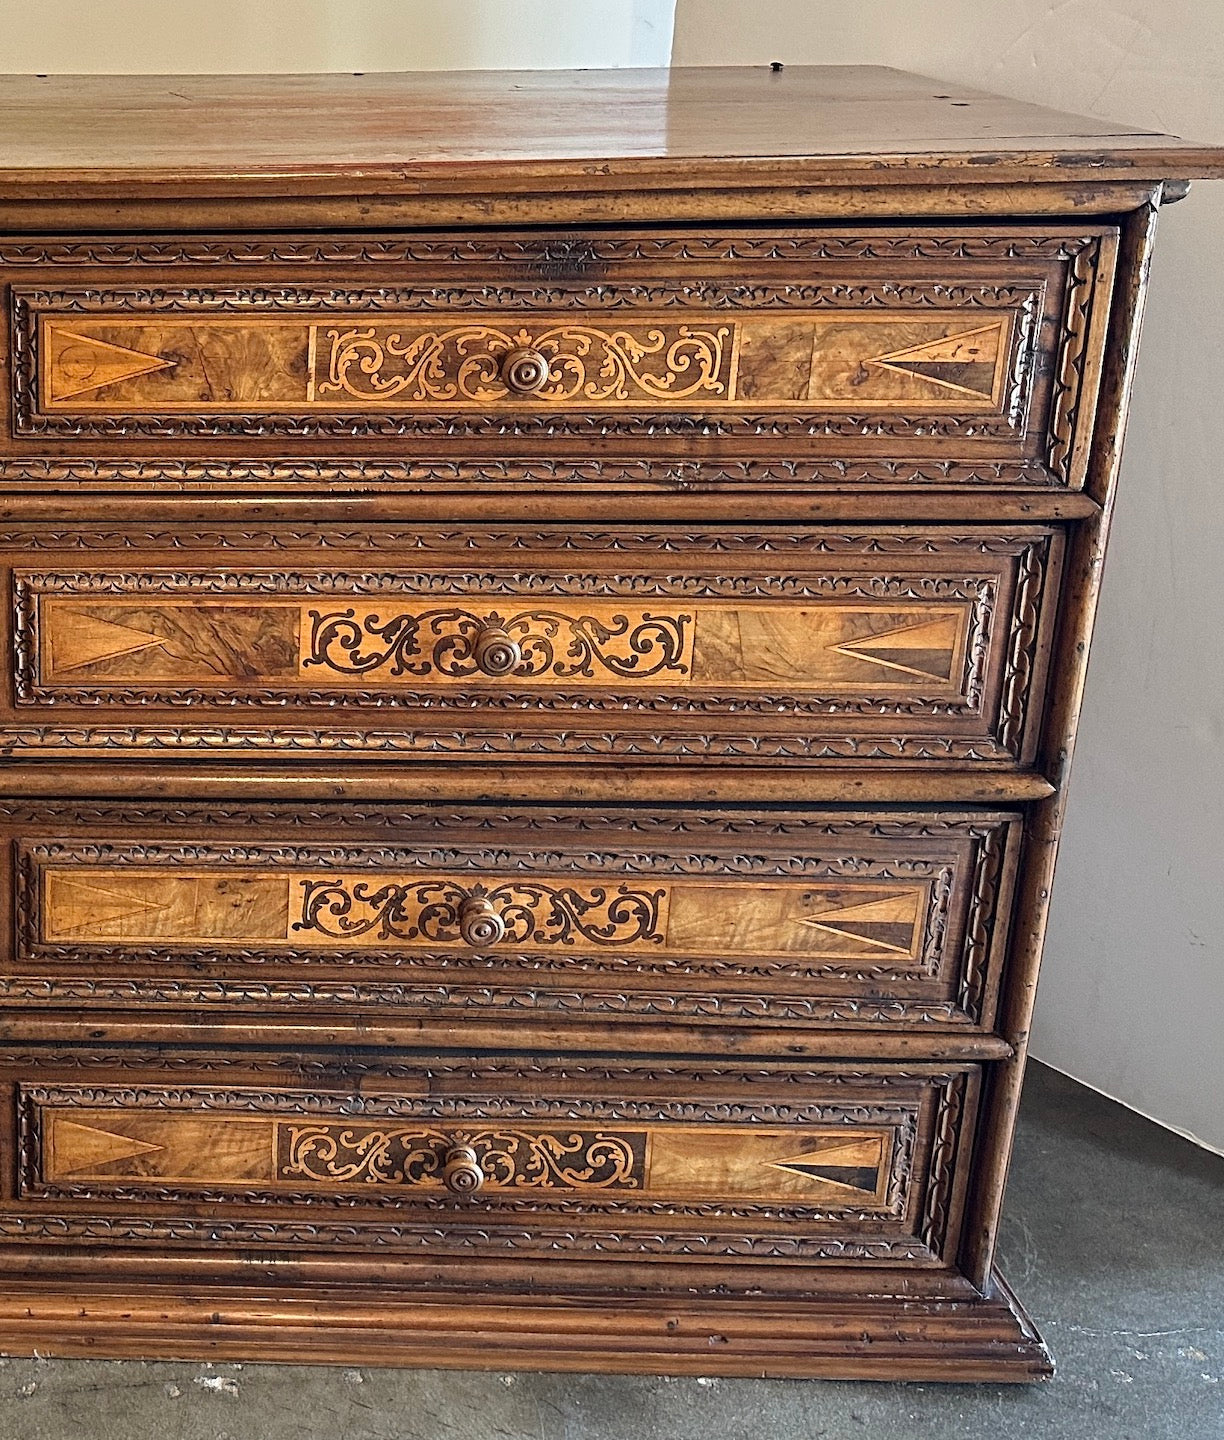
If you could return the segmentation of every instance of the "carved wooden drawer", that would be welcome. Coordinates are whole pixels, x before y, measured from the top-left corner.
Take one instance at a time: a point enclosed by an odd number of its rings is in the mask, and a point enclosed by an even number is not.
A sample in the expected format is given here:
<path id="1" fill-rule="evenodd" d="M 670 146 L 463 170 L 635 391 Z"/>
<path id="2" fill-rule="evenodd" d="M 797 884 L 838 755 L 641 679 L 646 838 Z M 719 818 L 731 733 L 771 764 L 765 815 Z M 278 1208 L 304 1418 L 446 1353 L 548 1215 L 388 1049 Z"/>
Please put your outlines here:
<path id="1" fill-rule="evenodd" d="M 14 1199 L 0 1203 L 0 1238 L 69 1243 L 86 1254 L 155 1246 L 168 1258 L 196 1251 L 193 1263 L 222 1265 L 249 1249 L 358 1255 L 369 1265 L 425 1254 L 435 1266 L 524 1252 L 553 1260 L 642 1256 L 841 1262 L 850 1260 L 933 1268 L 953 1266 L 980 1076 L 975 1067 L 919 1065 L 736 1068 L 715 1061 L 692 1066 L 640 1061 L 553 1064 L 525 1059 L 250 1058 L 201 1056 L 166 1074 L 88 1063 L 57 1077 L 51 1060 L 33 1077 L 13 1067 L 18 1133 Z"/>
<path id="2" fill-rule="evenodd" d="M 0 996 L 11 1008 L 134 1009 L 164 1005 L 205 1013 L 299 1018 L 304 1005 L 366 1023 L 419 1015 L 588 1023 L 657 1022 L 659 1049 L 672 1044 L 666 1022 L 852 1027 L 989 1028 L 993 1022 L 1020 827 L 1016 816 L 985 811 L 728 813 L 405 808 L 391 804 L 315 808 L 267 805 L 81 805 L 0 806 L 0 835 L 10 837 L 17 950 L 3 965 Z"/>
<path id="3" fill-rule="evenodd" d="M 874 763 L 1027 762 L 1034 749 L 1062 544 L 1052 529 L 807 529 L 781 532 L 644 535 L 625 531 L 396 531 L 376 564 L 360 533 L 285 530 L 266 538 L 275 550 L 316 549 L 315 563 L 270 564 L 266 553 L 242 554 L 245 535 L 176 533 L 168 550 L 158 534 L 106 537 L 92 553 L 14 555 L 16 706 L 0 718 L 0 738 L 9 749 L 42 753 L 223 752 L 551 756 L 816 760 Z"/>
<path id="4" fill-rule="evenodd" d="M 168 478 L 203 478 L 182 456 L 211 455 L 211 479 L 251 478 L 249 441 L 270 441 L 293 462 L 261 462 L 266 476 L 346 486 L 358 478 L 320 462 L 320 455 L 389 454 L 386 480 L 431 483 L 428 456 L 470 456 L 473 465 L 434 482 L 651 484 L 649 466 L 618 473 L 615 457 L 701 461 L 741 457 L 741 468 L 710 466 L 714 485 L 788 480 L 780 457 L 841 460 L 854 468 L 791 471 L 790 481 L 838 484 L 1082 484 L 1084 449 L 1076 434 L 1091 427 L 1117 237 L 1111 226 L 1033 227 L 698 232 L 650 236 L 597 232 L 494 236 L 128 241 L 5 246 L 0 276 L 12 283 L 12 455 L 52 444 L 63 456 L 93 455 L 99 480 L 130 474 L 105 455 L 160 455 L 173 440 Z M 598 472 L 580 462 L 594 440 L 604 448 Z M 401 459 L 408 439 L 417 463 Z"/>

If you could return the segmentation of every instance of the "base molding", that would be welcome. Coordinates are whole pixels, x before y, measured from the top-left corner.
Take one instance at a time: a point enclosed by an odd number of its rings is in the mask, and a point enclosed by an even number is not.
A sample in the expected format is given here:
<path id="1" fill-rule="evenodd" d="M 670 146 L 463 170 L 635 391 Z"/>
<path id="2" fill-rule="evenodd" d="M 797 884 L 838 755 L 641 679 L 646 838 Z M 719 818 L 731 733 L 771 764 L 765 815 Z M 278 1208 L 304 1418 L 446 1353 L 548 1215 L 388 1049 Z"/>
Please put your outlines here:
<path id="1" fill-rule="evenodd" d="M 162 1289 L 8 1284 L 0 1300 L 0 1351 L 3 1355 L 301 1363 L 652 1374 L 969 1382 L 1027 1382 L 1051 1377 L 1053 1364 L 1037 1330 L 997 1273 L 986 1295 L 968 1300 L 884 1297 L 773 1302 L 648 1300 L 589 1296 L 473 1300 L 440 1294 L 409 1300 L 384 1292 L 302 1290 L 275 1295 L 247 1288 Z"/>

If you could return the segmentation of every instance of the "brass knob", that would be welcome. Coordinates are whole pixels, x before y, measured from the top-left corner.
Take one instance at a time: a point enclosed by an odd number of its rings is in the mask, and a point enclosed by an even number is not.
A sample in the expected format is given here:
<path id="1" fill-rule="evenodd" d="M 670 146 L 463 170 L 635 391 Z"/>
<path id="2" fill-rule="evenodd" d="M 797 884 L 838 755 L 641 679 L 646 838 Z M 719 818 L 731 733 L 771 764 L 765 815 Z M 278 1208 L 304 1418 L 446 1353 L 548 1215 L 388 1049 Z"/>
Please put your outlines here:
<path id="1" fill-rule="evenodd" d="M 548 358 L 538 350 L 526 347 L 518 347 L 506 352 L 500 363 L 500 375 L 507 388 L 513 392 L 525 394 L 539 393 L 548 382 L 550 377 L 550 364 Z"/>
<path id="2" fill-rule="evenodd" d="M 496 944 L 503 939 L 506 933 L 506 924 L 490 900 L 482 896 L 468 896 L 461 902 L 458 913 L 459 928 L 462 939 L 470 946 L 482 948 Z"/>
<path id="3" fill-rule="evenodd" d="M 455 1145 L 450 1148 L 446 1155 L 442 1178 L 447 1190 L 456 1195 L 471 1195 L 482 1187 L 486 1178 L 474 1149 L 467 1145 Z"/>
<path id="4" fill-rule="evenodd" d="M 505 629 L 495 625 L 487 625 L 482 628 L 473 645 L 473 657 L 478 668 L 485 674 L 492 677 L 508 675 L 517 669 L 523 658 L 522 647 Z"/>

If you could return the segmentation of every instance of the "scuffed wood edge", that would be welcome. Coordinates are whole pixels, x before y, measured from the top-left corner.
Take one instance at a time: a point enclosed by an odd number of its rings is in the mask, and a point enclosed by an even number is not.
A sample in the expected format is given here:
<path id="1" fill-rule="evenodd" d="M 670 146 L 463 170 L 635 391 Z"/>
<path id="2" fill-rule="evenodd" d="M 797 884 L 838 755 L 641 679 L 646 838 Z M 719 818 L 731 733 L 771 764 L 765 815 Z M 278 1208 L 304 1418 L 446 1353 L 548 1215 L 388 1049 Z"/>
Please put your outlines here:
<path id="1" fill-rule="evenodd" d="M 28 1289 L 17 1283 L 0 1296 L 0 1351 L 7 1355 L 77 1356 L 312 1363 L 655 1374 L 1023 1383 L 1052 1376 L 1049 1353 L 1025 1313 L 1001 1282 L 985 1298 L 963 1301 L 887 1298 L 756 1304 L 566 1297 L 522 1303 L 448 1302 L 445 1294 L 397 1301 L 384 1293 L 310 1294 L 272 1299 L 252 1290 L 127 1290 L 60 1286 Z"/>

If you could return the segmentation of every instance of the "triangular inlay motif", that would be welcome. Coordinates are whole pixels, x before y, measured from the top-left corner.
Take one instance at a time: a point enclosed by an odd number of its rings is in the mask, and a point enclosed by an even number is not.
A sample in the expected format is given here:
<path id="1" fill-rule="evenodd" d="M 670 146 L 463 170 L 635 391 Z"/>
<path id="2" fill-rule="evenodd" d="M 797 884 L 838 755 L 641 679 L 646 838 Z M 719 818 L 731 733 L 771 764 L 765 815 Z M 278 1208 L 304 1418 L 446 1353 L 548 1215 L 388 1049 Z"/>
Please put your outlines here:
<path id="1" fill-rule="evenodd" d="M 101 1167 L 144 1154 L 163 1150 L 164 1147 L 127 1136 L 61 1119 L 55 1129 L 56 1168 L 63 1176 L 96 1171 Z"/>
<path id="2" fill-rule="evenodd" d="M 898 672 L 926 679 L 951 680 L 953 663 L 960 642 L 961 622 L 957 615 L 949 614 L 932 620 L 914 622 L 831 646 L 837 652 Z"/>
<path id="3" fill-rule="evenodd" d="M 861 1200 L 864 1195 L 874 1195 L 879 1185 L 880 1170 L 884 1160 L 884 1141 L 882 1136 L 865 1136 L 847 1140 L 831 1137 L 828 1141 L 818 1142 L 804 1153 L 769 1162 L 772 1167 L 820 1181 L 855 1194 Z"/>
<path id="4" fill-rule="evenodd" d="M 50 327 L 48 334 L 49 351 L 47 373 L 50 403 L 55 403 L 134 377 L 173 367 L 177 362 L 58 327 Z"/>
<path id="5" fill-rule="evenodd" d="M 168 644 L 168 638 L 82 613 L 74 609 L 71 613 L 57 614 L 53 611 L 49 637 L 53 669 L 58 672 L 68 671 L 139 651 Z"/>
<path id="6" fill-rule="evenodd" d="M 917 888 L 850 905 L 845 905 L 801 917 L 799 923 L 873 950 L 910 957 L 913 953 L 915 933 L 919 916 L 921 893 Z"/>
<path id="7" fill-rule="evenodd" d="M 865 363 L 914 376 L 937 386 L 981 399 L 993 398 L 999 356 L 1003 338 L 1004 321 L 998 322 L 875 357 Z"/>
<path id="8" fill-rule="evenodd" d="M 53 908 L 54 930 L 58 934 L 88 933 L 101 925 L 109 925 L 147 913 L 160 913 L 169 909 L 169 900 L 149 899 L 121 888 L 104 887 L 77 877 L 52 872 L 48 877 L 48 884 L 52 889 L 51 903 Z M 64 912 L 82 917 L 75 924 L 63 925 L 58 917 Z"/>

